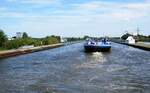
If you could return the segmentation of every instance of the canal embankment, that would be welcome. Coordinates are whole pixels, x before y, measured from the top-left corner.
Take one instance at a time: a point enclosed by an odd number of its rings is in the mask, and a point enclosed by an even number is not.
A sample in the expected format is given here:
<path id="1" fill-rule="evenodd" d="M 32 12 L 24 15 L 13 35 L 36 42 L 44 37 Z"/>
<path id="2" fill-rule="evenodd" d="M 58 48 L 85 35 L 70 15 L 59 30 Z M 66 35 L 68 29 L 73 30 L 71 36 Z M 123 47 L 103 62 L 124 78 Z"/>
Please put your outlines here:
<path id="1" fill-rule="evenodd" d="M 112 40 L 112 42 L 119 43 L 120 44 L 127 45 L 132 47 L 137 48 L 144 50 L 150 51 L 150 44 L 147 44 L 143 42 L 136 42 L 135 44 L 131 44 L 117 40 Z"/>
<path id="2" fill-rule="evenodd" d="M 54 48 L 62 46 L 64 46 L 64 43 L 58 43 L 60 44 L 56 44 L 41 46 L 29 48 L 25 48 L 21 49 L 23 48 L 10 50 L 0 51 L 0 58 L 12 57 L 15 56 L 25 54 L 36 52 L 40 51 Z"/>
<path id="3" fill-rule="evenodd" d="M 142 43 L 129 44 L 127 43 L 122 43 L 122 44 L 130 46 L 141 49 L 145 50 L 150 51 L 150 45 Z"/>
<path id="4" fill-rule="evenodd" d="M 80 40 L 78 41 L 66 42 L 65 45 L 69 45 L 79 43 L 84 42 L 84 40 Z"/>
<path id="5" fill-rule="evenodd" d="M 82 42 L 84 41 L 74 41 L 72 42 L 60 43 L 56 44 L 48 45 L 41 46 L 28 48 L 23 48 L 8 50 L 0 51 L 0 58 L 4 58 L 16 56 L 30 53 L 41 51 L 50 49 L 59 47 L 73 44 Z"/>

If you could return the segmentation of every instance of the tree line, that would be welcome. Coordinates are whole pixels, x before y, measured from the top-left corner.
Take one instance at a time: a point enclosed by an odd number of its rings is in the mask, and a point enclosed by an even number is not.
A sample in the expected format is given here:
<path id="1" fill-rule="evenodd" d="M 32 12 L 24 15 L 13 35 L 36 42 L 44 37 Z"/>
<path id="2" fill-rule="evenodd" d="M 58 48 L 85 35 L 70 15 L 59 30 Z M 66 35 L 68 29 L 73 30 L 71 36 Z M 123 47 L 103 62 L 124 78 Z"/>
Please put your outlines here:
<path id="1" fill-rule="evenodd" d="M 129 36 L 133 36 L 134 37 L 136 41 L 149 42 L 150 42 L 150 35 L 146 36 L 138 34 L 139 35 L 135 36 L 129 33 L 126 33 L 122 35 L 121 38 L 122 40 L 126 40 Z"/>
<path id="2" fill-rule="evenodd" d="M 53 44 L 60 43 L 60 36 L 53 36 L 55 35 L 44 37 L 46 38 L 35 38 L 29 37 L 27 33 L 25 31 L 23 34 L 21 38 L 13 37 L 10 41 L 7 36 L 2 29 L 1 31 L 0 29 L 0 49 L 16 49 L 22 46 L 31 45 L 37 46 L 48 45 Z"/>

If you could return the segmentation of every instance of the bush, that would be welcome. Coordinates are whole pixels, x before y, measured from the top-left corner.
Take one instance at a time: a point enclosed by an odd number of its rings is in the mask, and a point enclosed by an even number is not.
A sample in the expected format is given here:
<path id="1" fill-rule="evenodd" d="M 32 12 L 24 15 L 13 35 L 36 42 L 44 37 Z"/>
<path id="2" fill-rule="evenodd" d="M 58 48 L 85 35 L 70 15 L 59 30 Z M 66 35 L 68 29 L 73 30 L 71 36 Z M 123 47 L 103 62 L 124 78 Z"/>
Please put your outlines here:
<path id="1" fill-rule="evenodd" d="M 4 30 L 0 30 L 0 47 L 3 47 L 4 43 L 7 41 L 7 37 L 3 31 Z"/>
<path id="2" fill-rule="evenodd" d="M 7 49 L 15 49 L 19 47 L 20 47 L 20 41 L 18 40 L 12 40 L 5 42 L 4 48 L 5 47 Z"/>
<path id="3" fill-rule="evenodd" d="M 30 38 L 23 38 L 25 39 L 20 39 L 10 40 L 6 42 L 5 41 L 4 47 L 7 49 L 16 49 L 22 46 L 27 45 L 34 45 L 34 40 Z"/>
<path id="4" fill-rule="evenodd" d="M 22 38 L 18 39 L 10 40 L 6 42 L 5 41 L 4 48 L 9 49 L 16 49 L 22 46 L 29 45 L 39 46 L 43 45 L 47 45 L 59 43 L 59 40 L 55 37 L 50 37 L 52 36 L 48 37 L 47 37 L 41 40 L 41 39 L 26 38 L 24 38 L 20 39 Z"/>
<path id="5" fill-rule="evenodd" d="M 42 40 L 34 40 L 34 44 L 32 45 L 37 46 L 41 46 L 42 44 Z"/>
<path id="6" fill-rule="evenodd" d="M 56 37 L 52 37 L 50 36 L 49 38 L 49 36 L 43 39 L 43 45 L 47 45 L 59 43 L 59 41 Z"/>
<path id="7" fill-rule="evenodd" d="M 56 36 L 52 35 L 54 36 L 49 36 L 45 38 L 41 39 L 36 38 L 32 38 L 28 37 L 28 34 L 24 32 L 23 35 L 23 37 L 21 38 L 17 38 L 19 39 L 14 38 L 14 40 L 8 40 L 6 35 L 5 34 L 1 29 L 0 31 L 0 49 L 16 49 L 22 46 L 31 45 L 37 46 L 46 45 L 55 44 L 60 42 L 60 36 Z"/>

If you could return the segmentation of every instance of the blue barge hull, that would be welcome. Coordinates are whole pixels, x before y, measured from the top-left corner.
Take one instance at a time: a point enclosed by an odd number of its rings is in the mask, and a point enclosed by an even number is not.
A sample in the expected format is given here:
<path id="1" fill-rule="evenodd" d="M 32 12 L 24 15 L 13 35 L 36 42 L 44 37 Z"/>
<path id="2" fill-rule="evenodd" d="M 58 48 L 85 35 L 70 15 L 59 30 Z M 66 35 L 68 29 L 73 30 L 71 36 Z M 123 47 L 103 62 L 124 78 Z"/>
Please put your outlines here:
<path id="1" fill-rule="evenodd" d="M 110 51 L 111 50 L 111 46 L 94 46 L 90 45 L 92 46 L 88 45 L 85 45 L 84 47 L 86 52 L 97 52 L 106 51 Z"/>

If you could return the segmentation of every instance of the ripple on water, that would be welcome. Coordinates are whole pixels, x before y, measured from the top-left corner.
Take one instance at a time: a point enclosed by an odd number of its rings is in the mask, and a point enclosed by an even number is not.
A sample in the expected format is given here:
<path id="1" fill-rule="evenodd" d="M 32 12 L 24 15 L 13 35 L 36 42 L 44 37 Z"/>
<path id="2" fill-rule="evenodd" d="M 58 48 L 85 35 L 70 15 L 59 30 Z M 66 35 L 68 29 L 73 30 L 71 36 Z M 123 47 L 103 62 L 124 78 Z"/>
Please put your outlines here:
<path id="1" fill-rule="evenodd" d="M 105 61 L 106 63 L 106 59 L 103 54 L 99 52 L 97 52 L 89 54 L 85 57 L 87 57 L 85 60 L 85 62 L 79 65 L 75 65 L 77 66 L 75 68 L 79 69 L 80 68 L 101 68 L 104 66 L 102 65 Z"/>
<path id="2" fill-rule="evenodd" d="M 121 71 L 123 71 L 129 68 L 126 66 L 114 64 L 112 65 L 107 66 L 107 71 L 110 72 Z"/>
<path id="3" fill-rule="evenodd" d="M 83 45 L 81 42 L 80 44 L 76 44 L 54 49 L 33 53 L 3 60 L 1 60 L 0 65 L 0 93 L 10 93 L 10 91 L 16 93 L 150 93 L 150 68 L 149 64 L 150 64 L 149 52 L 122 45 L 112 43 L 112 51 L 108 53 L 103 53 L 99 52 L 93 53 L 83 53 Z"/>
<path id="4" fill-rule="evenodd" d="M 105 89 L 112 90 L 142 90 L 142 88 L 135 87 L 131 86 L 120 85 L 112 84 L 107 85 L 109 86 L 104 86 Z"/>

